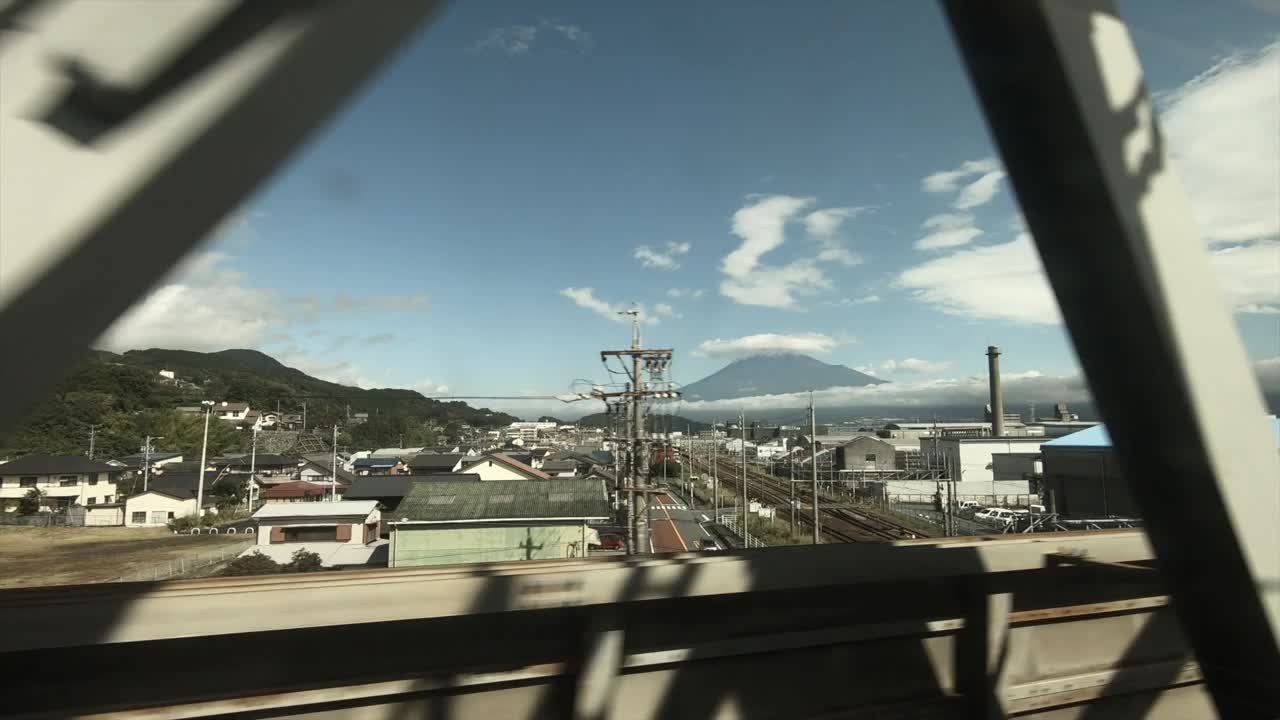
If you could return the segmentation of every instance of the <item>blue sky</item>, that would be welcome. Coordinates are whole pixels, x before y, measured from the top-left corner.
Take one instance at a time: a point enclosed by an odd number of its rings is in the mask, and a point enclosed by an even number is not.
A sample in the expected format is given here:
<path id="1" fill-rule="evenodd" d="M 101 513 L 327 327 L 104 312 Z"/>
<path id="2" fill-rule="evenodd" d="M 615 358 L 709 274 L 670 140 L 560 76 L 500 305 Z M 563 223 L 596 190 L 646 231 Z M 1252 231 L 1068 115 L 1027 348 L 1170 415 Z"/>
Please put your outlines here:
<path id="1" fill-rule="evenodd" d="M 610 313 L 635 304 L 644 309 L 646 343 L 677 348 L 675 378 L 690 383 L 746 351 L 792 348 L 907 384 L 982 374 L 987 344 L 1003 346 L 1007 371 L 1065 377 L 1078 371 L 1016 211 L 941 14 L 931 2 L 686 3 L 492 2 L 452 4 L 190 262 L 108 336 L 113 346 L 258 347 L 304 370 L 342 381 L 469 394 L 562 393 L 575 378 L 603 378 L 597 351 L 627 344 L 630 330 Z M 1128 2 L 1121 5 L 1169 126 L 1175 156 L 1185 135 L 1187 181 L 1217 264 L 1253 359 L 1280 357 L 1278 219 L 1266 170 L 1280 161 L 1264 136 L 1249 152 L 1265 160 L 1238 182 L 1253 184 L 1226 197 L 1215 174 L 1238 177 L 1219 145 L 1193 147 L 1208 129 L 1249 142 L 1277 116 L 1264 82 L 1280 67 L 1274 32 L 1280 17 L 1260 2 Z M 1262 106 L 1262 118 L 1224 119 L 1225 97 Z M 216 287 L 222 300 L 195 324 L 189 308 Z"/>

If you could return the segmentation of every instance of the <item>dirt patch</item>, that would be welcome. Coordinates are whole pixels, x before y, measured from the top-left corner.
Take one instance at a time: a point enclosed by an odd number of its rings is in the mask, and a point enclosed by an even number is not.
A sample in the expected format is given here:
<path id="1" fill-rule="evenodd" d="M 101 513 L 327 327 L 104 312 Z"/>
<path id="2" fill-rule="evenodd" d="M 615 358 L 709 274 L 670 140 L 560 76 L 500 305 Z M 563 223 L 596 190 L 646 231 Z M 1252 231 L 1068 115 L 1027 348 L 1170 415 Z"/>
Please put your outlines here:
<path id="1" fill-rule="evenodd" d="M 81 528 L 0 526 L 0 588 L 26 587 L 107 582 L 123 576 L 146 574 L 173 561 L 190 564 L 253 541 L 245 536 L 207 535 L 174 535 L 164 528 Z"/>

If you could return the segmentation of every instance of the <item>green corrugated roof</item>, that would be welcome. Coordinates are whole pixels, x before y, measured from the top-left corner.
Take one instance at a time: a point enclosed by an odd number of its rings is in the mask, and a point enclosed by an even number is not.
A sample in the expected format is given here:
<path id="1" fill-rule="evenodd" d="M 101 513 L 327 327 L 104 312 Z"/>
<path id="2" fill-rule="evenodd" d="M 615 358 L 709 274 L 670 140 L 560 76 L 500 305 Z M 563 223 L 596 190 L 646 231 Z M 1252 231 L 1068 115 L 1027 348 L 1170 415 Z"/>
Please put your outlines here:
<path id="1" fill-rule="evenodd" d="M 444 482 L 416 483 L 397 509 L 388 516 L 392 522 L 404 519 L 423 521 L 451 521 L 492 520 L 510 518 L 608 518 L 611 513 L 603 482 L 598 479 L 572 478 L 544 480 L 509 480 L 474 482 Z"/>

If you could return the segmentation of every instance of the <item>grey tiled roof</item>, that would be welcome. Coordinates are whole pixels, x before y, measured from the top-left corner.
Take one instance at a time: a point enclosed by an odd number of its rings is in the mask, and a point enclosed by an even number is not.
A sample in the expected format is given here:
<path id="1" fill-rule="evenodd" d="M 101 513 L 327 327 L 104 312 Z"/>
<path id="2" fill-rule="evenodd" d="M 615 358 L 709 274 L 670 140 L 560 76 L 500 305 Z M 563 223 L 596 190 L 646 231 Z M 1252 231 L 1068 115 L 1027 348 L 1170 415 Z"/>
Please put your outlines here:
<path id="1" fill-rule="evenodd" d="M 37 475 L 93 473 L 121 473 L 122 468 L 93 460 L 81 455 L 56 455 L 30 454 L 0 465 L 0 475 Z"/>
<path id="2" fill-rule="evenodd" d="M 508 480 L 478 482 L 440 482 L 416 483 L 390 519 L 394 522 L 403 518 L 421 521 L 461 521 L 542 518 L 608 518 L 611 513 L 603 482 L 598 479 L 555 479 L 542 481 Z"/>

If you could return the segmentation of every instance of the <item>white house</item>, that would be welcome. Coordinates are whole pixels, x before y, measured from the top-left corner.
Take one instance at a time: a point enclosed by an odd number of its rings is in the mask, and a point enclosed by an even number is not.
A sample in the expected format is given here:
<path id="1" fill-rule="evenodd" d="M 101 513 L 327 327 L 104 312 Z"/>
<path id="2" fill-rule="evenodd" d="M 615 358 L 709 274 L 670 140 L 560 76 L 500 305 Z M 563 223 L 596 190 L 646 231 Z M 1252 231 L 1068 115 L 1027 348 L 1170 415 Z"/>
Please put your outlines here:
<path id="1" fill-rule="evenodd" d="M 232 422 L 240 422 L 245 420 L 248 416 L 250 411 L 250 407 L 248 403 L 223 401 L 213 405 L 211 410 L 213 417 Z"/>
<path id="2" fill-rule="evenodd" d="M 548 480 L 552 477 L 543 471 L 535 469 L 502 453 L 494 453 L 476 458 L 467 459 L 463 462 L 460 472 L 479 475 L 482 481 L 501 480 Z"/>
<path id="3" fill-rule="evenodd" d="M 83 456 L 73 455 L 43 455 L 31 454 L 0 465 L 0 509 L 11 513 L 17 509 L 20 500 L 36 490 L 42 498 L 41 510 L 59 510 L 75 505 L 91 506 L 112 503 L 117 497 L 116 483 L 127 468 L 95 461 Z"/>
<path id="4" fill-rule="evenodd" d="M 182 491 L 150 490 L 130 497 L 125 501 L 124 522 L 125 527 L 153 527 L 164 526 L 171 520 L 196 515 L 196 498 Z"/>
<path id="5" fill-rule="evenodd" d="M 381 516 L 376 500 L 266 504 L 253 514 L 257 527 L 256 545 L 245 551 L 244 556 L 259 552 L 281 563 L 289 562 L 294 552 L 300 549 L 319 554 L 324 567 L 354 566 L 385 563 L 386 541 L 379 539 Z"/>

